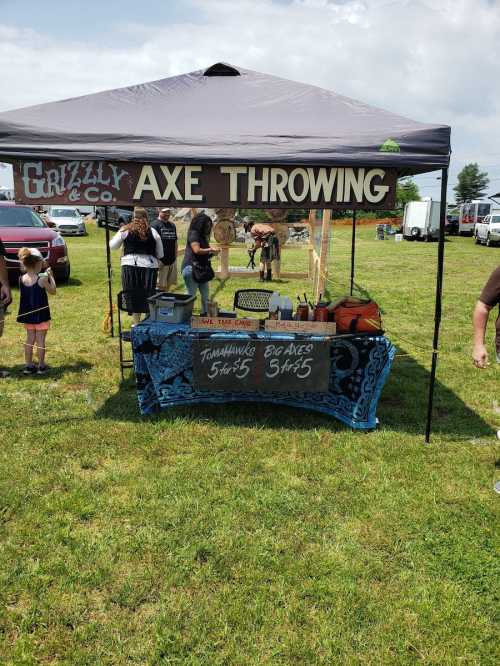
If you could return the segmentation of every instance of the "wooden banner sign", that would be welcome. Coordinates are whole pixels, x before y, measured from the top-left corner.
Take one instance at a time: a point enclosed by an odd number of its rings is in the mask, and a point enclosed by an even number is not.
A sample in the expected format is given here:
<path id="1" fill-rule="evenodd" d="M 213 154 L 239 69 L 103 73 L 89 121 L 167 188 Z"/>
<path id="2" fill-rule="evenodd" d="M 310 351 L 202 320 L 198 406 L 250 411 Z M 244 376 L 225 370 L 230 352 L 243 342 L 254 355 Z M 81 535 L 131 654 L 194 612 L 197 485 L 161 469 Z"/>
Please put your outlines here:
<path id="1" fill-rule="evenodd" d="M 194 385 L 196 389 L 215 391 L 238 392 L 282 392 L 286 391 L 301 392 L 328 392 L 330 373 L 329 343 L 325 341 L 278 341 L 236 339 L 227 340 L 213 339 L 193 340 L 193 365 Z"/>
<path id="2" fill-rule="evenodd" d="M 396 170 L 366 167 L 283 166 L 154 164 L 76 160 L 68 161 L 29 160 L 14 162 L 15 199 L 20 204 L 109 205 L 127 205 L 229 208 L 305 208 L 390 209 L 394 207 L 397 176 Z"/>

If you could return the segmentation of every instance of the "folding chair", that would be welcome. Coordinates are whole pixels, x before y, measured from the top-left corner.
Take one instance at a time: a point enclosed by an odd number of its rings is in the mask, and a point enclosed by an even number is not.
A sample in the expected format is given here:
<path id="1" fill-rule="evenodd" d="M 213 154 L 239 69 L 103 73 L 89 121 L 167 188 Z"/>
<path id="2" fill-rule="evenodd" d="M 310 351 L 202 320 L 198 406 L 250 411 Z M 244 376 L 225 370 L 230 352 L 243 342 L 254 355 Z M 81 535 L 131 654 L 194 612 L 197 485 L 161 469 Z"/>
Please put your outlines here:
<path id="1" fill-rule="evenodd" d="M 269 309 L 269 301 L 273 291 L 262 289 L 242 289 L 235 292 L 234 296 L 233 309 L 238 309 L 251 312 L 267 312 Z"/>
<path id="2" fill-rule="evenodd" d="M 137 307 L 130 304 L 134 303 L 136 291 L 139 294 L 143 290 L 131 290 L 129 291 L 120 291 L 117 295 L 118 325 L 119 351 L 121 378 L 124 379 L 124 369 L 133 368 L 133 358 L 125 358 L 123 343 L 131 343 L 131 329 L 123 330 L 122 323 L 121 313 L 124 312 L 130 313 L 132 311 L 138 312 Z"/>

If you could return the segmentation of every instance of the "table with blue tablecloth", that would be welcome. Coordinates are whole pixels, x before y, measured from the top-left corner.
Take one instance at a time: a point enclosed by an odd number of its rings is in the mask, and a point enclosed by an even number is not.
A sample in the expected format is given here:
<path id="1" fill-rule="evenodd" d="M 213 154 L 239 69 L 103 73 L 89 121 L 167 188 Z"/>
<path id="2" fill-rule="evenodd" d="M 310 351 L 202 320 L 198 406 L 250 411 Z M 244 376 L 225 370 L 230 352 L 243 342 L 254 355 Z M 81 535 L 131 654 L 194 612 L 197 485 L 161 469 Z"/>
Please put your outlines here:
<path id="1" fill-rule="evenodd" d="M 360 335 L 328 337 L 310 336 L 310 340 L 328 340 L 326 348 L 330 358 L 330 370 L 327 392 L 275 391 L 271 392 L 247 391 L 218 391 L 195 388 L 193 377 L 193 348 L 200 336 L 205 338 L 232 340 L 240 342 L 250 338 L 260 340 L 294 340 L 294 334 L 280 334 L 261 331 L 255 333 L 220 331 L 202 331 L 192 328 L 187 324 L 170 324 L 147 319 L 132 329 L 132 346 L 140 412 L 145 415 L 180 405 L 198 405 L 206 403 L 253 402 L 266 402 L 322 412 L 338 419 L 354 429 L 373 429 L 376 425 L 376 408 L 383 386 L 390 371 L 395 350 L 391 342 L 383 335 Z"/>

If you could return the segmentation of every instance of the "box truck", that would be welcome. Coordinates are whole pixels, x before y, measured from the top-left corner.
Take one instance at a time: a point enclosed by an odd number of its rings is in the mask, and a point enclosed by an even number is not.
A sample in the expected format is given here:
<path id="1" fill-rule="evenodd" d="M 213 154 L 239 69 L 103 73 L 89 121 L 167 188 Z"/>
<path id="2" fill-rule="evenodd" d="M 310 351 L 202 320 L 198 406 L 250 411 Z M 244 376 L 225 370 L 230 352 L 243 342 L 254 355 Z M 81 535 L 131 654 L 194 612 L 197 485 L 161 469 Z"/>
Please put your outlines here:
<path id="1" fill-rule="evenodd" d="M 493 204 L 479 200 L 472 200 L 472 201 L 461 204 L 459 211 L 459 234 L 472 236 L 473 235 L 476 223 L 482 222 L 485 216 L 489 215 Z"/>

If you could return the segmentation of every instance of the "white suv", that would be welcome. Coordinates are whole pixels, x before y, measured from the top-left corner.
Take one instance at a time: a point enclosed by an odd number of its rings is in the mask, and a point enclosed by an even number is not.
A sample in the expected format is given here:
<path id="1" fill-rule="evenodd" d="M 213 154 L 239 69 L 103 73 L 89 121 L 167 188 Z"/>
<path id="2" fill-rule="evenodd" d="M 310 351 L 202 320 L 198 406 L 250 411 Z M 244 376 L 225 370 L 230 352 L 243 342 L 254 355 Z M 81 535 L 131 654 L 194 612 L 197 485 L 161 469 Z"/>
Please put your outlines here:
<path id="1" fill-rule="evenodd" d="M 476 223 L 474 232 L 475 240 L 477 244 L 485 243 L 487 246 L 491 246 L 497 243 L 500 243 L 500 212 L 488 215 L 480 222 Z"/>

